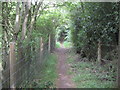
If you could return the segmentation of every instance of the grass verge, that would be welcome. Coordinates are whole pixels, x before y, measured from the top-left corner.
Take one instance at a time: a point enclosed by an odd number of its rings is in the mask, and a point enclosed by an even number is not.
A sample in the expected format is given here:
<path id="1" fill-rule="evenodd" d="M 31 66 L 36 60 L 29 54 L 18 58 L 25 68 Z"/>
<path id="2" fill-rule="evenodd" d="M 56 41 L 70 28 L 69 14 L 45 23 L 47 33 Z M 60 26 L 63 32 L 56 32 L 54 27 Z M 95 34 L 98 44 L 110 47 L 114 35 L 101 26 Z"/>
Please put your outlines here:
<path id="1" fill-rule="evenodd" d="M 66 48 L 71 48 L 72 47 L 72 43 L 67 41 L 65 41 L 64 43 L 63 41 L 63 46 Z M 61 46 L 60 42 L 56 42 L 56 48 L 60 48 Z"/>
<path id="2" fill-rule="evenodd" d="M 65 48 L 69 48 L 72 47 L 72 43 L 67 41 L 66 40 L 63 44 Z"/>
<path id="3" fill-rule="evenodd" d="M 106 73 L 104 68 L 100 66 L 97 66 L 97 64 L 89 62 L 85 61 L 87 62 L 81 61 L 77 61 L 70 57 L 67 62 L 70 64 L 71 64 L 71 68 L 69 72 L 70 75 L 71 73 L 74 77 L 72 79 L 75 83 L 78 89 L 79 88 L 114 88 L 116 87 L 115 83 L 116 84 L 114 80 L 111 80 L 112 76 L 108 75 L 106 74 L 108 73 Z M 106 77 L 108 78 L 106 81 Z M 73 56 L 72 54 L 71 56 Z"/>
<path id="4" fill-rule="evenodd" d="M 36 74 L 34 79 L 32 79 L 34 80 L 30 82 L 27 86 L 27 87 L 32 88 L 55 88 L 56 86 L 56 82 L 55 82 L 58 76 L 57 73 L 56 68 L 57 62 L 57 58 L 55 54 L 51 54 L 46 57 L 44 62 L 42 66 L 42 69 L 41 69 L 37 71 L 41 71 L 36 73 L 38 74 Z M 39 69 L 38 67 L 37 69 Z"/>
<path id="5" fill-rule="evenodd" d="M 60 48 L 60 42 L 56 42 L 56 48 Z"/>

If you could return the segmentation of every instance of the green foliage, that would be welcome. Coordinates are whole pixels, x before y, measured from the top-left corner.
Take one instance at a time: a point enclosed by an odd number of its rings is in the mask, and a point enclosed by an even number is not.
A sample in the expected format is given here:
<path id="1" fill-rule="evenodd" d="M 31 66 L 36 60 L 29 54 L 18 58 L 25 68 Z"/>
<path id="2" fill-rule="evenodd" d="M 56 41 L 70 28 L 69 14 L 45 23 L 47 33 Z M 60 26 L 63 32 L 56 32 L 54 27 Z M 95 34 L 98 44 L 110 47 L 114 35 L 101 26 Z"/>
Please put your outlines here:
<path id="1" fill-rule="evenodd" d="M 49 86 L 47 88 L 50 87 L 48 88 L 52 87 L 51 88 L 55 86 L 55 82 L 57 77 L 56 67 L 57 61 L 56 62 L 57 57 L 53 54 L 51 55 L 50 55 L 46 58 L 45 62 L 46 61 L 44 66 L 42 70 L 43 70 L 42 73 L 42 75 L 40 75 L 41 80 L 38 82 L 38 88 L 46 88 L 46 86 Z M 42 84 L 42 85 L 41 86 L 41 84 Z"/>
<path id="2" fill-rule="evenodd" d="M 64 43 L 63 41 L 63 45 L 65 48 L 69 48 L 72 47 L 72 43 L 67 41 L 65 41 Z"/>
<path id="3" fill-rule="evenodd" d="M 50 11 L 47 13 L 45 13 L 39 17 L 36 23 L 37 28 L 39 31 L 40 32 L 43 34 L 46 34 L 47 32 L 47 34 L 54 33 L 55 33 L 55 30 L 56 28 L 59 24 L 60 13 L 55 11 Z"/>
<path id="4" fill-rule="evenodd" d="M 72 47 L 72 43 L 67 41 L 65 41 L 61 44 L 66 48 L 68 48 Z M 56 42 L 56 48 L 60 48 L 61 46 L 60 42 Z"/>
<path id="5" fill-rule="evenodd" d="M 48 55 L 45 59 L 43 64 L 42 62 L 42 69 L 40 69 L 40 72 L 35 72 L 36 76 L 35 74 L 35 79 L 31 81 L 28 83 L 24 84 L 27 89 L 27 87 L 32 88 L 55 88 L 55 82 L 58 76 L 57 73 L 56 68 L 57 62 L 57 58 L 55 54 L 52 54 Z"/>
<path id="6" fill-rule="evenodd" d="M 112 75 L 107 75 L 103 73 L 105 73 L 104 69 L 105 71 L 105 68 L 100 69 L 102 70 L 97 70 L 94 68 L 98 67 L 94 64 L 89 63 L 91 62 L 84 62 L 80 61 L 82 62 L 76 62 L 75 64 L 74 60 L 70 59 L 68 59 L 69 61 L 67 62 L 71 64 L 71 66 L 72 70 L 75 70 L 73 71 L 70 71 L 70 74 L 74 75 L 73 80 L 76 84 L 77 86 L 77 88 L 113 88 L 117 87 L 115 86 L 115 82 L 114 80 L 110 80 L 112 79 Z M 108 78 L 108 80 L 106 79 L 103 78 Z M 104 77 L 107 76 L 109 77 Z"/>
<path id="7" fill-rule="evenodd" d="M 46 41 L 48 40 L 48 35 L 51 34 L 53 36 L 55 36 L 56 32 L 56 29 L 60 24 L 59 20 L 61 19 L 61 14 L 57 11 L 54 9 L 53 10 L 49 9 L 45 11 L 44 11 L 42 15 L 38 17 L 40 18 L 37 19 L 36 26 L 36 30 L 34 30 L 33 34 L 37 36 L 38 37 L 43 37 L 45 42 Z"/>
<path id="8" fill-rule="evenodd" d="M 98 3 L 82 3 L 72 4 L 68 5 L 73 7 L 72 8 L 70 7 L 71 18 L 73 21 L 73 23 L 71 27 L 72 41 L 77 51 L 84 50 L 89 57 L 89 54 L 94 53 L 94 56 L 97 48 L 97 44 L 100 39 L 102 42 L 102 44 L 112 44 L 116 45 L 118 41 L 118 22 L 119 24 L 118 15 L 118 3 L 100 3 L 96 2 Z M 89 50 L 90 53 L 86 52 Z"/>
<path id="9" fill-rule="evenodd" d="M 57 27 L 56 37 L 58 40 L 59 41 L 63 41 L 61 42 L 66 41 L 71 41 L 70 27 L 72 22 L 71 19 L 68 9 L 65 5 L 64 7 L 64 4 L 60 5 L 57 6 L 59 6 L 58 9 L 61 14 L 60 24 L 61 25 Z"/>
<path id="10" fill-rule="evenodd" d="M 61 44 L 60 46 L 60 42 L 56 42 L 56 48 L 60 48 Z"/>

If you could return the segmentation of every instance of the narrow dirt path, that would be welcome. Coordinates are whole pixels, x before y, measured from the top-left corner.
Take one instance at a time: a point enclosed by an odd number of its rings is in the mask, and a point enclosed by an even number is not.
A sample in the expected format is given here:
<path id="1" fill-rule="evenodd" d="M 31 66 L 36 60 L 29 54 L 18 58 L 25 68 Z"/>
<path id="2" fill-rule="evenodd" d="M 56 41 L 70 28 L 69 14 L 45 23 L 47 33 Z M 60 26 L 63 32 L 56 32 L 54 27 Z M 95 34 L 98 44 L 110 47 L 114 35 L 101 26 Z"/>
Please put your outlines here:
<path id="1" fill-rule="evenodd" d="M 75 88 L 75 86 L 71 79 L 71 76 L 67 73 L 69 68 L 69 66 L 66 62 L 67 58 L 67 53 L 68 49 L 65 49 L 63 46 L 62 48 L 56 49 L 56 53 L 58 57 L 58 61 L 57 70 L 59 76 L 56 83 L 57 84 L 57 88 Z"/>

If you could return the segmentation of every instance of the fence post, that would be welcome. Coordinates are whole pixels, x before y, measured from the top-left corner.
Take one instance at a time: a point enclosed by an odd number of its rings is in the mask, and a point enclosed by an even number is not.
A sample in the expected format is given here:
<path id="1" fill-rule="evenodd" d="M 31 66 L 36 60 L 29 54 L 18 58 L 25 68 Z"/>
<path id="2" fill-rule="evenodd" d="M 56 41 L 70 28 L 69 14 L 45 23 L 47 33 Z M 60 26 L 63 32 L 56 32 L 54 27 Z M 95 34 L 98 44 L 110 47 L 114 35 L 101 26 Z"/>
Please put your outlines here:
<path id="1" fill-rule="evenodd" d="M 15 88 L 16 79 L 16 75 L 13 73 L 15 73 L 15 69 L 14 65 L 16 61 L 15 54 L 15 42 L 10 42 L 10 54 L 9 52 L 10 56 L 10 88 Z"/>
<path id="2" fill-rule="evenodd" d="M 40 37 L 40 57 L 42 60 L 43 50 L 43 39 L 44 38 Z"/>
<path id="3" fill-rule="evenodd" d="M 49 38 L 48 49 L 49 54 L 51 51 L 51 35 L 49 33 Z"/>

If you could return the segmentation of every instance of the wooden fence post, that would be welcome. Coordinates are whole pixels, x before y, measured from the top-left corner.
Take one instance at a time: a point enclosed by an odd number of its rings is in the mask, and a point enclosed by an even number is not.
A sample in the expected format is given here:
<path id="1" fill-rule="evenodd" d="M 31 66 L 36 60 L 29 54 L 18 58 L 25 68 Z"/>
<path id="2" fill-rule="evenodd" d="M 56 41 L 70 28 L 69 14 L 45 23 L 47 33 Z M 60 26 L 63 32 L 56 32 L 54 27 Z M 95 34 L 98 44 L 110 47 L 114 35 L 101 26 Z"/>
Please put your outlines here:
<path id="1" fill-rule="evenodd" d="M 49 38 L 48 49 L 49 54 L 51 51 L 51 35 L 49 33 Z"/>
<path id="2" fill-rule="evenodd" d="M 40 57 L 42 60 L 43 50 L 43 39 L 44 38 L 40 37 Z"/>
<path id="3" fill-rule="evenodd" d="M 11 42 L 10 45 L 10 54 L 9 52 L 10 56 L 10 88 L 15 88 L 16 79 L 15 70 L 16 72 L 14 65 L 16 63 L 15 52 L 15 42 Z"/>
<path id="4" fill-rule="evenodd" d="M 99 41 L 98 44 L 98 58 L 97 58 L 100 65 L 101 63 L 101 41 Z"/>
<path id="5" fill-rule="evenodd" d="M 53 49 L 54 45 L 53 47 L 54 41 L 53 39 L 54 37 L 53 33 L 50 38 L 51 42 L 50 41 L 51 44 L 50 49 L 51 47 L 51 52 L 53 52 Z"/>

